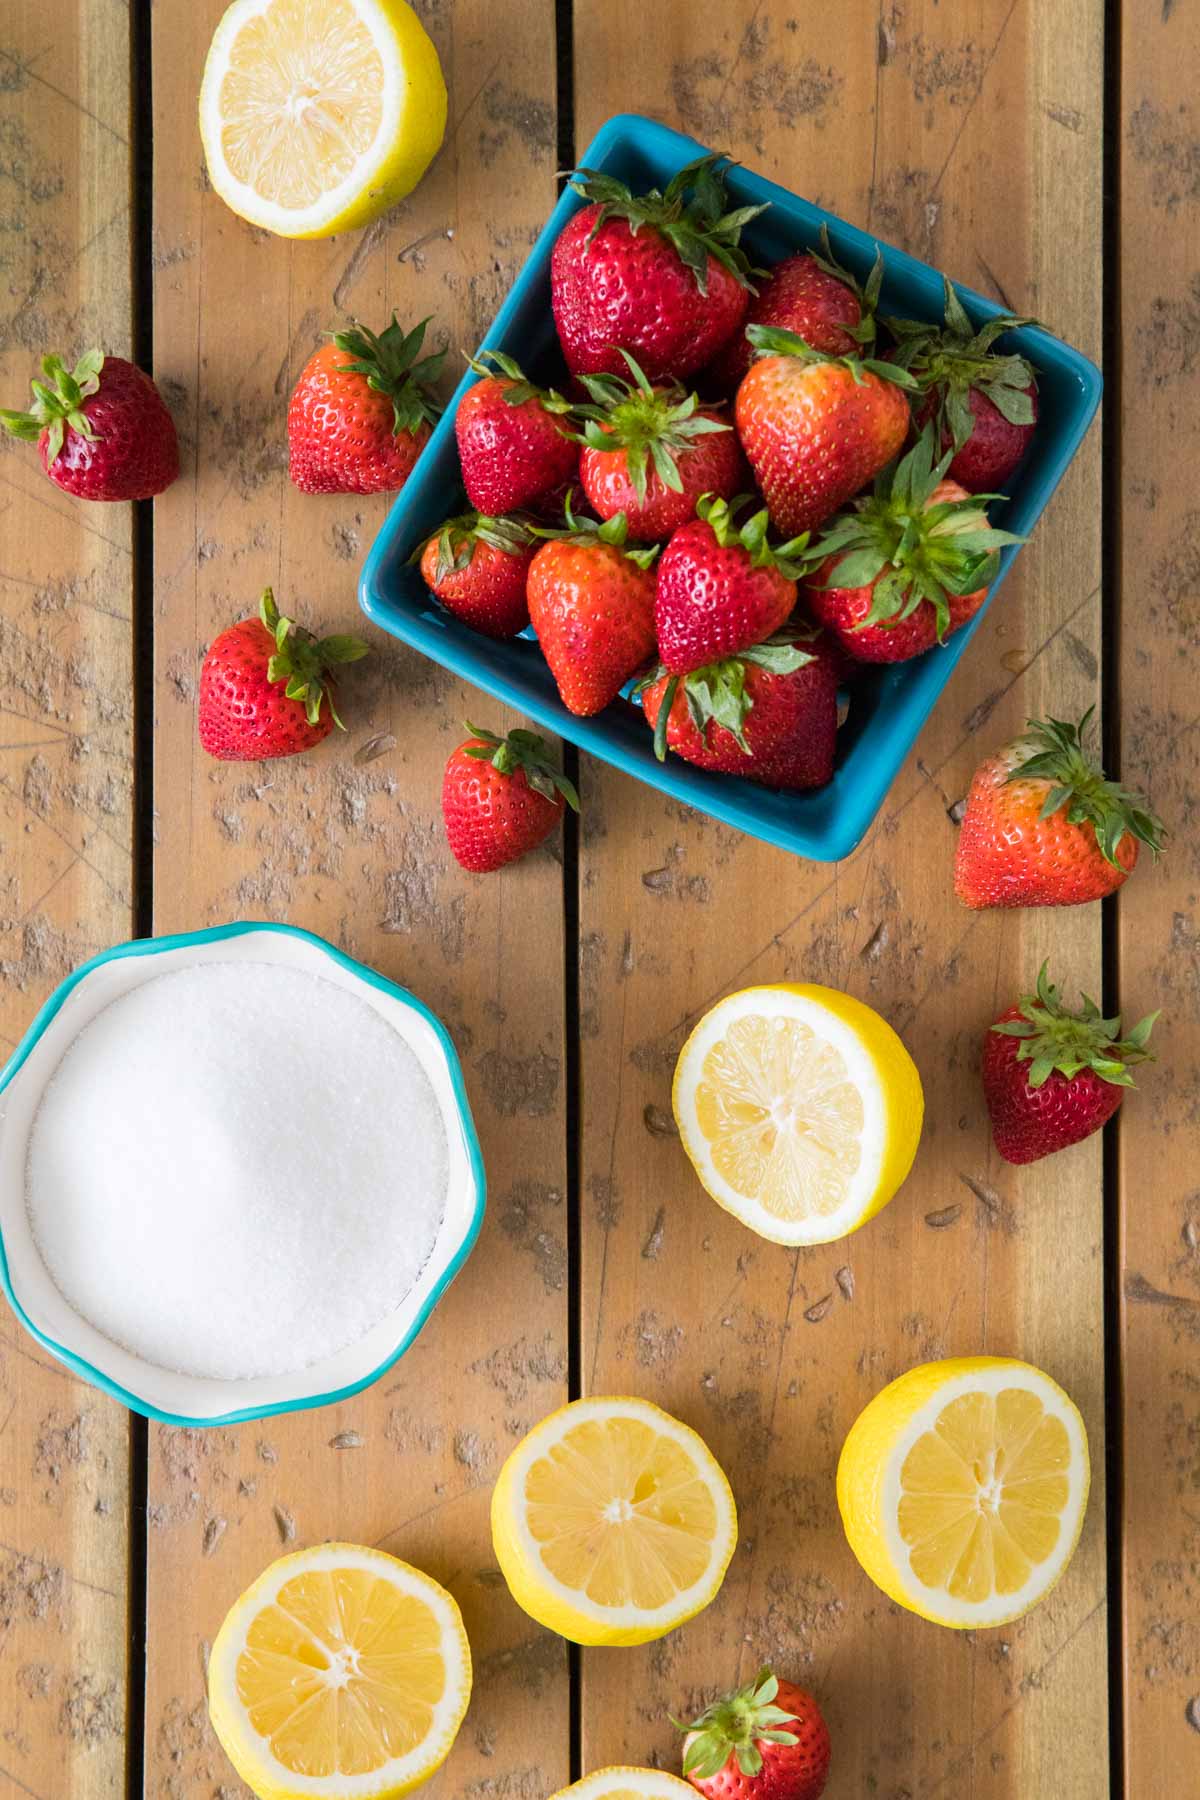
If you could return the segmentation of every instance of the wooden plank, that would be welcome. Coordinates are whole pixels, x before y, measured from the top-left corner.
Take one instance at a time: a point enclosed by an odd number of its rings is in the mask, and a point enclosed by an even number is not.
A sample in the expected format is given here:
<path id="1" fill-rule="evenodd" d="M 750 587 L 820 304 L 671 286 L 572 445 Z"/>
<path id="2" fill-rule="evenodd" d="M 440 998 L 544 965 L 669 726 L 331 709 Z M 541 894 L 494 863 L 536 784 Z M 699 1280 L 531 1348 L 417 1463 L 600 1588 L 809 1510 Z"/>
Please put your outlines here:
<path id="1" fill-rule="evenodd" d="M 1089 1800 L 1107 1790 L 1100 1147 L 1095 1142 L 1022 1174 L 995 1159 L 978 1085 L 978 1045 L 986 1025 L 1049 956 L 1067 983 L 1099 979 L 1099 912 L 967 915 L 951 895 L 952 812 L 981 756 L 1047 706 L 1074 715 L 1098 695 L 1099 439 L 1095 433 L 974 643 L 863 847 L 839 868 L 804 865 L 681 810 L 608 770 L 586 770 L 581 875 L 583 1070 L 582 1370 L 590 1391 L 642 1391 L 698 1426 L 727 1468 L 741 1507 L 742 1541 L 719 1602 L 700 1621 L 642 1653 L 584 1655 L 584 1764 L 657 1758 L 677 1767 L 667 1714 L 683 1712 L 766 1657 L 822 1695 L 837 1748 L 829 1794 L 1016 1797 L 1049 1792 Z M 852 0 L 818 39 L 783 1 L 705 12 L 614 4 L 575 12 L 579 150 L 606 113 L 628 107 L 663 117 L 961 278 L 1040 316 L 1095 355 L 1100 337 L 1101 6 L 1095 0 L 888 7 Z M 895 1372 L 935 1356 L 985 1350 L 1021 1355 L 1054 1372 L 1081 1403 L 1091 1435 L 1096 1479 L 1084 1539 L 1067 1581 L 1027 1622 L 996 1632 L 960 1635 L 929 1626 L 885 1602 L 852 1562 L 837 1521 L 832 1478 L 839 1446 L 856 1412 Z M 915 1174 L 887 1213 L 850 1241 L 794 1255 L 759 1241 L 705 1200 L 669 1131 L 670 1079 L 679 1045 L 699 1012 L 727 990 L 779 978 L 827 980 L 873 1003 L 905 1034 L 925 1078 L 929 1121 Z"/>
<path id="2" fill-rule="evenodd" d="M 1123 605 L 1119 671 L 1123 774 L 1148 792 L 1172 834 L 1161 866 L 1140 868 L 1118 903 L 1120 994 L 1131 1018 L 1162 1004 L 1157 1064 L 1122 1110 L 1119 1127 L 1120 1263 L 1122 1282 L 1123 1472 L 1126 1793 L 1132 1795 L 1190 1791 L 1200 1779 L 1200 1514 L 1197 1501 L 1200 1431 L 1200 1210 L 1193 1173 L 1200 1060 L 1200 1006 L 1197 1001 L 1197 811 L 1195 682 L 1189 668 L 1198 631 L 1196 560 L 1200 526 L 1191 471 L 1200 436 L 1196 407 L 1200 386 L 1194 351 L 1200 206 L 1200 114 L 1195 97 L 1200 54 L 1186 11 L 1163 5 L 1144 14 L 1123 8 L 1119 131 L 1121 406 L 1115 437 L 1120 469 L 1120 589 Z"/>
<path id="3" fill-rule="evenodd" d="M 0 1055 L 6 1057 L 47 994 L 80 960 L 131 932 L 132 616 L 131 508 L 75 502 L 46 481 L 31 446 L 0 440 Z M 5 1308 L 0 1329 L 0 1795 L 123 1795 L 127 1644 L 128 1422 L 125 1410 L 54 1364 Z M 130 354 L 128 11 L 69 0 L 13 0 L 0 27 L 0 389 L 8 406 L 24 405 L 40 354 L 57 350 L 71 359 L 92 345 Z"/>
<path id="4" fill-rule="evenodd" d="M 499 879 L 464 878 L 444 845 L 438 799 L 443 761 L 478 706 L 486 723 L 500 714 L 416 655 L 375 634 L 372 656 L 344 684 L 349 736 L 295 762 L 217 766 L 197 750 L 194 700 L 201 650 L 223 624 L 251 608 L 264 582 L 313 623 L 359 631 L 355 579 L 386 503 L 299 495 L 285 477 L 284 411 L 292 382 L 323 330 L 355 313 L 378 327 L 395 307 L 406 321 L 432 312 L 431 338 L 450 338 L 447 387 L 483 331 L 554 199 L 553 5 L 509 0 L 424 6 L 451 85 L 451 137 L 423 187 L 377 227 L 336 241 L 291 247 L 247 228 L 206 191 L 190 119 L 207 39 L 221 8 L 156 14 L 156 345 L 162 371 L 174 384 L 188 443 L 185 476 L 164 507 L 156 540 L 157 778 L 156 927 L 166 930 L 240 916 L 288 918 L 323 934 L 423 996 L 448 1023 L 463 1057 L 489 1174 L 489 1214 L 477 1252 L 407 1358 L 373 1389 L 340 1407 L 225 1433 L 151 1433 L 147 1790 L 164 1799 L 238 1790 L 205 1723 L 203 1657 L 228 1604 L 281 1549 L 334 1536 L 383 1545 L 442 1578 L 461 1601 L 476 1660 L 476 1694 L 459 1746 L 431 1794 L 531 1795 L 553 1790 L 566 1776 L 566 1656 L 508 1600 L 492 1556 L 487 1514 L 491 1480 L 514 1437 L 566 1397 L 566 1302 L 561 871 L 550 849 Z"/>

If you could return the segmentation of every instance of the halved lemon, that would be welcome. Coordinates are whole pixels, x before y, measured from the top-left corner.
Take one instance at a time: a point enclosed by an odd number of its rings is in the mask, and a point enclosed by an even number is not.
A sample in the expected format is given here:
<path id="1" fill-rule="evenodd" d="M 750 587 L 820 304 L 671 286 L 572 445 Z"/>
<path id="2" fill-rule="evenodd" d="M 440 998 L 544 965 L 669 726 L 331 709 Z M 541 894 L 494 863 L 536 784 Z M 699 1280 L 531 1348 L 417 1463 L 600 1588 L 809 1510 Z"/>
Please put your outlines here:
<path id="1" fill-rule="evenodd" d="M 701 1438 L 691 1429 L 647 1401 L 622 1397 L 577 1400 L 536 1425 L 508 1457 L 494 1491 L 491 1512 L 494 1550 L 513 1597 L 539 1624 L 583 1645 L 632 1645 L 658 1638 L 704 1609 L 718 1592 L 736 1543 L 736 1508 L 726 1477 Z"/>
<path id="2" fill-rule="evenodd" d="M 367 224 L 415 187 L 442 143 L 447 115 L 447 93 L 438 55 L 421 22 L 405 0 L 234 0 L 218 24 L 207 58 L 200 93 L 200 128 L 212 186 L 239 216 L 274 233 L 293 238 L 322 237 Z"/>
<path id="3" fill-rule="evenodd" d="M 596 1771 L 557 1793 L 550 1800 L 568 1800 L 569 1796 L 577 1800 L 695 1800 L 696 1790 L 688 1783 L 661 1770 L 616 1766 Z"/>
<path id="4" fill-rule="evenodd" d="M 210 1715 L 216 1735 L 243 1781 L 263 1800 L 393 1800 L 428 1779 L 447 1757 L 468 1706 L 472 1678 L 469 1646 L 456 1602 L 434 1579 L 381 1551 L 332 1542 L 280 1558 L 232 1606 L 212 1647 L 208 1677 Z"/>
<path id="5" fill-rule="evenodd" d="M 935 1622 L 962 1629 L 1001 1625 L 1020 1616 L 1044 1598 L 1063 1573 L 1080 1538 L 1091 1476 L 1086 1431 L 1075 1404 L 1050 1376 L 1021 1361 L 984 1357 L 942 1361 L 916 1367 L 890 1384 L 862 1411 L 845 1440 L 837 1472 L 838 1502 L 850 1547 L 874 1582 L 897 1603 Z"/>
<path id="6" fill-rule="evenodd" d="M 921 1133 L 924 1099 L 917 1069 L 900 1038 L 877 1012 L 846 993 L 813 984 L 783 984 L 745 989 L 718 1002 L 698 1023 L 679 1054 L 673 1089 L 673 1108 L 683 1144 L 705 1189 L 721 1205 L 762 1236 L 788 1246 L 828 1242 L 859 1228 L 891 1199 L 911 1169 Z"/>

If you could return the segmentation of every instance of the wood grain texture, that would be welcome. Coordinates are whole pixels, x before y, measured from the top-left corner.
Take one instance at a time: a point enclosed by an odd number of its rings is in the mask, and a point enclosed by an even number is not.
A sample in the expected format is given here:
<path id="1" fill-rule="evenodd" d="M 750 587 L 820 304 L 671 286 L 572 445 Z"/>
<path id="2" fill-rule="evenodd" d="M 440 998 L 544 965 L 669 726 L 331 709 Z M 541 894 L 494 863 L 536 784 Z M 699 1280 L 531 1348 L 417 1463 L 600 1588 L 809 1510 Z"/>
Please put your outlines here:
<path id="1" fill-rule="evenodd" d="M 1099 440 L 1095 432 L 968 653 L 864 845 L 839 868 L 805 865 L 668 804 L 625 778 L 591 766 L 586 773 L 581 872 L 583 1113 L 582 1336 L 585 1388 L 646 1393 L 700 1428 L 728 1471 L 741 1509 L 741 1544 L 719 1602 L 697 1622 L 643 1652 L 584 1655 L 584 1764 L 677 1757 L 668 1720 L 766 1659 L 822 1696 L 837 1746 L 829 1800 L 869 1794 L 1015 1800 L 1040 1792 L 1093 1800 L 1107 1789 L 1100 1148 L 1095 1142 L 1025 1173 L 1004 1166 L 992 1152 L 978 1081 L 979 1038 L 994 1015 L 1031 982 L 1044 955 L 1068 984 L 1099 979 L 1099 913 L 967 915 L 951 894 L 952 812 L 981 756 L 1047 706 L 1074 716 L 1098 696 Z M 1095 355 L 1100 327 L 1101 6 L 1094 0 L 847 3 L 834 31 L 810 29 L 817 13 L 777 0 L 705 12 L 615 4 L 576 8 L 577 147 L 612 110 L 639 109 L 661 117 L 1054 327 Z M 858 1410 L 896 1372 L 934 1356 L 987 1351 L 1020 1355 L 1052 1371 L 1081 1404 L 1098 1472 L 1083 1542 L 1067 1581 L 1025 1623 L 965 1636 L 926 1625 L 885 1602 L 852 1562 L 837 1521 L 832 1477 L 841 1440 Z M 925 1077 L 929 1120 L 914 1175 L 888 1212 L 851 1240 L 796 1254 L 762 1243 L 712 1206 L 695 1183 L 670 1128 L 670 1079 L 678 1048 L 696 1015 L 727 990 L 777 978 L 826 980 L 876 1005 L 905 1036 Z"/>
<path id="2" fill-rule="evenodd" d="M 146 1793 L 162 1800 L 241 1792 L 208 1730 L 203 1697 L 206 1648 L 231 1600 L 280 1551 L 334 1537 L 381 1545 L 441 1578 L 461 1602 L 475 1655 L 476 1695 L 457 1750 L 429 1793 L 533 1800 L 566 1778 L 567 1694 L 564 1646 L 537 1633 L 508 1599 L 492 1556 L 487 1514 L 491 1480 L 513 1439 L 566 1394 L 566 1291 L 561 867 L 549 847 L 502 879 L 465 877 L 451 860 L 439 821 L 440 772 L 467 713 L 498 724 L 498 714 L 427 662 L 380 635 L 342 686 L 348 735 L 295 762 L 218 766 L 197 749 L 194 696 L 202 652 L 219 628 L 250 610 L 267 580 L 289 610 L 319 626 L 358 631 L 356 576 L 387 502 L 301 496 L 287 480 L 284 421 L 290 386 L 324 330 L 357 314 L 378 329 L 395 307 L 407 322 L 431 312 L 430 339 L 449 339 L 447 389 L 484 330 L 554 198 L 553 6 L 432 0 L 421 9 L 441 53 L 451 91 L 451 136 L 420 191 L 366 233 L 295 247 L 245 227 L 207 189 L 191 121 L 201 62 L 221 4 L 211 0 L 191 10 L 156 11 L 156 358 L 185 430 L 185 475 L 165 504 L 156 537 L 157 775 L 156 928 L 169 930 L 238 917 L 291 918 L 416 990 L 447 1022 L 462 1056 L 489 1172 L 489 1214 L 475 1254 L 406 1359 L 367 1393 L 337 1408 L 224 1433 L 151 1432 Z"/>
<path id="3" fill-rule="evenodd" d="M 1196 352 L 1200 299 L 1200 107 L 1197 103 L 1195 20 L 1170 5 L 1125 13 L 1121 49 L 1121 116 L 1119 123 L 1122 408 L 1116 450 L 1120 466 L 1122 630 L 1119 673 L 1123 774 L 1148 792 L 1172 835 L 1159 868 L 1144 864 L 1121 893 L 1118 906 L 1120 993 L 1130 1019 L 1161 1004 L 1158 1057 L 1121 1114 L 1118 1133 L 1122 1287 L 1126 1791 L 1131 1795 L 1193 1792 L 1200 1782 L 1200 1203 L 1195 1175 L 1197 1097 L 1200 1092 L 1200 946 L 1197 890 L 1200 799 L 1196 752 L 1195 652 L 1200 639 L 1200 521 L 1194 476 L 1200 383 Z"/>
<path id="4" fill-rule="evenodd" d="M 46 481 L 34 447 L 0 436 L 0 1056 L 7 1056 L 47 994 L 78 961 L 131 933 L 131 508 L 77 503 Z M 128 1420 L 124 1409 L 70 1376 L 36 1345 L 5 1307 L 0 1323 L 0 1796 L 109 1796 L 124 1794 L 127 1601 Z M 130 354 L 128 12 L 121 5 L 14 0 L 0 21 L 0 387 L 5 405 L 23 406 L 41 353 L 58 350 L 70 360 L 91 345 Z"/>

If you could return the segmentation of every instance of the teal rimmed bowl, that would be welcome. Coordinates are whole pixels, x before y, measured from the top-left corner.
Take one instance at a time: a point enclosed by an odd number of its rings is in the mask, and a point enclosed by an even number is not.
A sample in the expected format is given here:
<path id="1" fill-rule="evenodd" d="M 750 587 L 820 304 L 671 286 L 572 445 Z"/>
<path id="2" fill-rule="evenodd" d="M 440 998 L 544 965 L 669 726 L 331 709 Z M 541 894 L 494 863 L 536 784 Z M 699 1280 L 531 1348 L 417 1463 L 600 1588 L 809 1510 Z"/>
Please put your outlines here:
<path id="1" fill-rule="evenodd" d="M 357 1393 L 390 1368 L 411 1344 L 474 1245 L 485 1209 L 484 1165 L 457 1055 L 444 1026 L 420 1000 L 311 933 L 278 923 L 239 922 L 190 933 L 137 940 L 107 950 L 76 969 L 44 1003 L 0 1076 L 0 1279 L 10 1304 L 31 1335 L 77 1374 L 148 1418 L 176 1426 L 229 1425 L 332 1403 Z M 430 1079 L 446 1123 L 450 1166 L 446 1210 L 432 1254 L 414 1285 L 389 1316 L 358 1342 L 329 1358 L 287 1375 L 236 1381 L 184 1376 L 151 1363 L 113 1342 L 80 1316 L 54 1285 L 34 1242 L 25 1204 L 27 1141 L 42 1093 L 76 1035 L 107 1005 L 151 977 L 198 963 L 240 961 L 277 963 L 321 978 L 358 994 L 404 1037 Z"/>

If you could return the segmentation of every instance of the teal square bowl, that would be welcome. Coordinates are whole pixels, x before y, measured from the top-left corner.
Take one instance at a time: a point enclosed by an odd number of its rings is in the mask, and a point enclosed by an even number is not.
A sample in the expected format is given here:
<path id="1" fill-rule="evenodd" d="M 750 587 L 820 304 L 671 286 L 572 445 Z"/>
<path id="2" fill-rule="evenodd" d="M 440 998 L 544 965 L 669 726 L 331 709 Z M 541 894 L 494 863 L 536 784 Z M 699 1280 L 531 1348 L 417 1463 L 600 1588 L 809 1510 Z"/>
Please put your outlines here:
<path id="1" fill-rule="evenodd" d="M 417 998 L 313 934 L 282 924 L 239 922 L 187 934 L 135 940 L 104 952 L 76 969 L 47 999 L 0 1075 L 0 1281 L 15 1313 L 35 1339 L 77 1374 L 148 1418 L 180 1426 L 229 1425 L 341 1401 L 377 1380 L 410 1346 L 475 1243 L 485 1207 L 484 1168 L 458 1058 L 444 1026 Z M 334 1356 L 290 1374 L 239 1381 L 188 1377 L 152 1364 L 109 1339 L 78 1314 L 55 1286 L 34 1243 L 24 1199 L 28 1136 L 42 1094 L 74 1038 L 103 1008 L 140 983 L 184 966 L 233 961 L 281 964 L 353 991 L 403 1036 L 428 1076 L 446 1123 L 449 1161 L 447 1207 L 432 1254 L 411 1289 L 370 1333 Z"/>
<path id="2" fill-rule="evenodd" d="M 466 374 L 367 556 L 360 580 L 360 604 L 372 621 L 476 686 L 564 739 L 702 812 L 801 856 L 822 861 L 840 861 L 860 843 L 987 608 L 943 646 L 907 663 L 871 669 L 855 682 L 831 784 L 807 793 L 776 792 L 740 779 L 699 770 L 672 756 L 658 764 L 641 710 L 623 697 L 592 718 L 578 718 L 565 708 L 532 636 L 493 643 L 439 608 L 409 558 L 442 521 L 465 506 L 453 426 L 457 405 L 477 377 Z M 942 274 L 741 166 L 727 175 L 732 204 L 768 204 L 744 234 L 750 257 L 764 266 L 817 243 L 825 226 L 839 260 L 864 280 L 880 248 L 884 264 L 881 312 L 940 321 L 943 307 Z M 1095 412 L 1103 389 L 1100 372 L 1083 353 L 1041 329 L 1025 328 L 1006 333 L 1000 345 L 1025 354 L 1039 374 L 1039 425 L 1004 506 L 994 508 L 994 522 L 1026 538 L 1067 470 Z M 481 347 L 505 351 L 541 380 L 562 380 L 550 296 L 550 255 L 559 232 L 585 202 L 569 188 L 563 192 Z M 635 189 L 664 186 L 679 169 L 704 152 L 696 141 L 642 116 L 610 118 L 580 157 L 580 164 L 620 177 Z M 1003 310 L 969 289 L 956 286 L 967 313 L 978 323 Z M 1015 546 L 1004 549 L 987 605 L 1020 552 Z"/>

